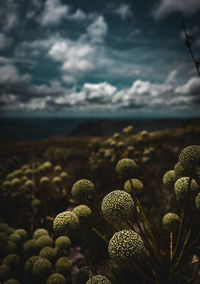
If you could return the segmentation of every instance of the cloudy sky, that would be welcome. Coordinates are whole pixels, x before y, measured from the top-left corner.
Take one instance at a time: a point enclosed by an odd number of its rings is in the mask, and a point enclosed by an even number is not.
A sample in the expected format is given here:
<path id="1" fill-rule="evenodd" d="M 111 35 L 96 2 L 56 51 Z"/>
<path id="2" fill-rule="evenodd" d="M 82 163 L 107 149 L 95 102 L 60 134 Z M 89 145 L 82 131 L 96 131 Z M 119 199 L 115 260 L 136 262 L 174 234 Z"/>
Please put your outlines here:
<path id="1" fill-rule="evenodd" d="M 0 2 L 0 116 L 16 115 L 73 116 L 142 116 L 146 115 L 161 116 L 195 116 L 200 115 L 200 81 L 189 53 L 185 46 L 181 23 L 180 12 L 184 15 L 188 32 L 193 38 L 193 48 L 196 58 L 200 58 L 200 23 L 199 19 L 200 7 L 200 0 L 126 0 L 36 0 L 8 0 Z"/>

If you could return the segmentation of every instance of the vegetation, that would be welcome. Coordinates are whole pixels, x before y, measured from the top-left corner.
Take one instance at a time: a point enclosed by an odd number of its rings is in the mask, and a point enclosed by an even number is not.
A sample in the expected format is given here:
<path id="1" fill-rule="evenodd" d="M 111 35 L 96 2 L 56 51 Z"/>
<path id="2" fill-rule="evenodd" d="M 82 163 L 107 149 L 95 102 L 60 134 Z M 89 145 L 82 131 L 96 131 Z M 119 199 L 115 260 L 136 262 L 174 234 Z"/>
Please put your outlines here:
<path id="1" fill-rule="evenodd" d="M 151 132 L 143 131 L 134 135 L 134 127 L 129 125 L 120 133 L 116 133 L 111 137 L 91 138 L 79 139 L 79 138 L 1 145 L 0 202 L 0 283 L 73 283 L 82 284 L 157 283 L 199 283 L 200 234 L 199 230 L 200 210 L 200 127 L 190 127 L 168 131 Z"/>

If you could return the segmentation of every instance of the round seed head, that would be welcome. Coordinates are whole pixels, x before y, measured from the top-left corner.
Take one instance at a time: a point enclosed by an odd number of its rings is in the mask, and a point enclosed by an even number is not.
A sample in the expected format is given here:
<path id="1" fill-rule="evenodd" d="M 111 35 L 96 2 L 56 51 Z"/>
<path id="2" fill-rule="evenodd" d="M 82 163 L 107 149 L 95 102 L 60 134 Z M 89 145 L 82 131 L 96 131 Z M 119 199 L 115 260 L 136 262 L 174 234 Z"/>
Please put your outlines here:
<path id="1" fill-rule="evenodd" d="M 0 266 L 0 277 L 1 281 L 3 281 L 9 278 L 11 273 L 11 271 L 9 267 L 9 266 L 3 264 L 1 265 Z"/>
<path id="2" fill-rule="evenodd" d="M 61 173 L 62 169 L 63 168 L 59 165 L 58 165 L 54 167 L 54 171 L 57 173 Z"/>
<path id="3" fill-rule="evenodd" d="M 68 274 L 68 273 L 72 266 L 72 263 L 70 259 L 66 257 L 63 257 L 59 258 L 56 262 L 56 266 L 55 264 L 56 270 L 56 272 L 60 273 L 64 275 Z"/>
<path id="4" fill-rule="evenodd" d="M 60 249 L 68 249 L 70 247 L 71 243 L 71 241 L 69 237 L 65 236 L 61 236 L 57 238 L 55 242 L 56 247 L 58 247 Z"/>
<path id="5" fill-rule="evenodd" d="M 51 274 L 46 281 L 46 284 L 66 284 L 66 280 L 65 278 L 62 274 L 58 273 L 53 273 L 55 274 Z"/>
<path id="6" fill-rule="evenodd" d="M 87 266 L 85 266 L 81 268 L 78 272 L 76 276 L 76 283 L 83 284 L 85 284 L 89 279 L 90 278 L 94 276 L 92 271 L 91 267 Z"/>
<path id="7" fill-rule="evenodd" d="M 171 213 L 168 213 L 164 215 L 162 220 L 163 224 L 169 231 L 173 231 L 177 230 L 178 227 L 180 222 L 180 218 L 177 214 L 173 213 L 169 212 Z"/>
<path id="8" fill-rule="evenodd" d="M 120 160 L 119 160 L 116 166 L 116 172 L 122 177 L 126 178 L 130 178 L 134 176 L 136 172 L 137 168 L 137 165 L 133 159 L 125 158 Z"/>
<path id="9" fill-rule="evenodd" d="M 62 172 L 60 175 L 61 180 L 64 182 L 68 180 L 69 176 L 66 172 Z"/>
<path id="10" fill-rule="evenodd" d="M 187 147 L 182 150 L 179 156 L 179 161 L 182 166 L 187 170 L 190 171 L 196 167 L 196 166 L 200 166 L 200 146 L 196 145 L 192 145 Z"/>
<path id="11" fill-rule="evenodd" d="M 8 255 L 3 259 L 2 264 L 3 264 L 11 268 L 12 269 L 10 270 L 15 269 L 18 267 L 20 260 L 18 255 L 14 254 L 10 254 Z"/>
<path id="12" fill-rule="evenodd" d="M 85 284 L 111 284 L 111 283 L 108 278 L 102 275 L 97 275 L 95 276 L 94 276 L 90 278 L 89 279 Z"/>
<path id="13" fill-rule="evenodd" d="M 95 193 L 95 188 L 93 183 L 89 180 L 85 179 L 82 179 L 78 181 L 73 185 L 72 190 L 71 192 L 73 197 L 81 202 L 89 202 L 93 197 Z"/>
<path id="14" fill-rule="evenodd" d="M 37 255 L 34 255 L 27 259 L 26 263 L 25 261 L 24 271 L 26 275 L 32 275 L 32 271 L 34 263 L 40 259 L 41 258 Z"/>
<path id="15" fill-rule="evenodd" d="M 174 187 L 174 183 L 175 183 L 177 179 L 175 175 L 175 171 L 173 170 L 168 170 L 164 175 L 162 181 L 163 179 L 163 184 L 169 189 L 173 188 Z"/>
<path id="16" fill-rule="evenodd" d="M 185 169 L 180 163 L 179 161 L 178 163 L 176 163 L 174 167 L 174 171 L 176 179 L 178 179 L 182 177 L 187 176 L 191 173 Z"/>
<path id="17" fill-rule="evenodd" d="M 112 260 L 113 260 L 118 264 L 124 265 L 128 265 L 135 264 L 141 261 L 143 256 L 144 256 L 144 252 L 145 248 L 144 249 L 144 244 L 140 236 L 136 233 L 132 231 L 128 230 L 122 230 L 122 231 L 115 233 L 111 239 L 109 243 L 108 250 L 108 252 Z"/>
<path id="18" fill-rule="evenodd" d="M 92 212 L 90 208 L 88 206 L 84 205 L 78 205 L 80 206 L 76 206 L 73 210 L 73 213 L 77 216 L 80 222 L 80 223 L 84 223 L 88 221 L 89 221 L 90 217 L 91 219 Z"/>
<path id="19" fill-rule="evenodd" d="M 114 223 L 118 224 L 119 223 L 127 220 L 133 216 L 133 212 L 134 204 L 133 200 L 129 194 L 121 190 L 117 190 L 111 192 L 105 196 L 102 202 L 101 206 L 101 210 L 102 212 L 104 217 L 111 222 Z"/>
<path id="20" fill-rule="evenodd" d="M 35 230 L 33 236 L 34 239 L 37 239 L 44 235 L 48 235 L 49 234 L 47 230 L 43 228 L 39 228 Z"/>
<path id="21" fill-rule="evenodd" d="M 56 233 L 61 235 L 68 234 L 69 234 L 79 227 L 79 221 L 77 216 L 72 212 L 68 211 L 64 211 L 56 216 L 53 223 L 53 228 Z"/>
<path id="22" fill-rule="evenodd" d="M 177 200 L 181 201 L 185 200 L 185 199 L 187 196 L 189 180 L 189 177 L 183 177 L 179 179 L 175 182 L 174 188 Z M 193 193 L 197 192 L 199 188 L 198 185 L 194 179 L 192 179 L 190 188 L 190 192 Z"/>
<path id="23" fill-rule="evenodd" d="M 17 229 L 13 232 L 16 234 L 18 234 L 23 241 L 27 238 L 28 234 L 27 234 L 26 230 L 22 229 Z"/>
<path id="24" fill-rule="evenodd" d="M 24 243 L 24 248 L 23 246 L 24 253 L 30 256 L 33 255 L 37 254 L 39 250 L 38 244 L 36 239 L 31 239 L 29 240 Z"/>
<path id="25" fill-rule="evenodd" d="M 41 249 L 47 246 L 53 246 L 53 240 L 50 236 L 46 235 L 43 235 L 37 239 L 37 244 L 39 248 L 40 249 Z"/>
<path id="26" fill-rule="evenodd" d="M 56 252 L 54 248 L 46 246 L 47 247 L 43 247 L 40 251 L 39 256 L 45 259 L 47 259 L 52 262 L 52 260 L 53 262 L 56 256 Z"/>
<path id="27" fill-rule="evenodd" d="M 200 210 L 200 194 L 199 192 L 195 199 L 195 202 L 196 208 Z"/>
<path id="28" fill-rule="evenodd" d="M 43 176 L 42 178 L 41 176 L 40 183 L 42 186 L 47 186 L 49 183 L 50 182 L 48 177 L 47 176 Z"/>
<path id="29" fill-rule="evenodd" d="M 53 179 L 53 183 L 57 186 L 60 186 L 61 184 L 61 178 L 59 176 L 55 176 Z"/>
<path id="30" fill-rule="evenodd" d="M 51 274 L 52 266 L 51 262 L 49 260 L 40 258 L 40 259 L 35 262 L 33 266 L 33 275 L 39 279 L 45 279 Z"/>
<path id="31" fill-rule="evenodd" d="M 143 192 L 143 188 L 144 188 L 142 181 L 138 179 L 131 179 L 131 183 L 130 180 L 127 180 L 124 184 L 124 190 L 128 193 L 130 194 L 134 192 L 137 194 L 139 194 Z M 131 184 L 132 181 L 132 186 Z"/>
<path id="32" fill-rule="evenodd" d="M 16 244 L 20 244 L 21 240 L 21 238 L 18 234 L 14 233 L 13 233 L 9 236 L 9 240 L 15 242 Z"/>

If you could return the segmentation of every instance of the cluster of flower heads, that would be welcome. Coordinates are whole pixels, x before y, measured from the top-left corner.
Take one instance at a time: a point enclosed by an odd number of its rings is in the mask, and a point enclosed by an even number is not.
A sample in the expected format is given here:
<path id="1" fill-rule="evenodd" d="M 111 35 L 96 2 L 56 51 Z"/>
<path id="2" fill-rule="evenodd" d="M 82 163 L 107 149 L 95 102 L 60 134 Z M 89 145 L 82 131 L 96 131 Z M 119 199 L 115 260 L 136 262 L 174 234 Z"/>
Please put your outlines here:
<path id="1" fill-rule="evenodd" d="M 54 240 L 49 234 L 47 230 L 43 228 L 40 228 L 34 231 L 31 239 L 28 239 L 27 231 L 23 229 L 15 229 L 4 223 L 0 223 L 0 260 L 0 280 L 4 283 L 19 283 L 22 279 L 26 283 L 32 283 L 32 281 L 46 283 L 61 283 L 66 284 L 66 277 L 70 277 L 70 271 L 72 266 L 72 262 L 67 256 L 69 253 L 69 249 L 71 245 L 71 239 L 67 236 L 60 236 Z M 23 269 L 24 274 L 21 276 L 18 272 Z M 17 277 L 23 277 L 20 279 Z"/>
<path id="2" fill-rule="evenodd" d="M 182 150 L 179 156 L 179 161 L 175 165 L 173 170 L 169 170 L 164 174 L 163 179 L 163 183 L 167 189 L 174 189 L 175 196 L 180 205 L 185 205 L 188 200 L 191 196 L 197 209 L 200 209 L 200 193 L 198 193 L 199 189 L 199 184 L 198 173 L 200 166 L 200 146 L 196 145 L 192 145 L 187 147 Z M 177 229 L 179 225 L 180 221 L 180 217 L 174 213 L 170 212 L 165 214 L 163 218 L 163 224 L 168 230 L 173 231 Z"/>

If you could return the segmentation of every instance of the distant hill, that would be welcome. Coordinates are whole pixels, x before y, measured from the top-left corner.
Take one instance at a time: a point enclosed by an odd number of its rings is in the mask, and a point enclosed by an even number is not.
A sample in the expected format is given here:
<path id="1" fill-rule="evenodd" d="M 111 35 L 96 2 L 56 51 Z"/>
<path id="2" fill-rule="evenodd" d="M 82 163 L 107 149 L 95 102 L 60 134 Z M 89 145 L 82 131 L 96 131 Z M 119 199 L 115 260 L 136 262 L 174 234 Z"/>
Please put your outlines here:
<path id="1" fill-rule="evenodd" d="M 129 125 L 134 125 L 134 132 L 137 133 L 143 130 L 152 131 L 167 129 L 173 129 L 181 127 L 185 127 L 189 125 L 200 126 L 200 118 L 184 119 L 166 118 L 164 119 L 159 119 L 127 120 L 102 120 L 86 121 L 78 125 L 76 128 L 69 132 L 69 136 L 81 137 L 90 136 L 108 136 L 113 134 L 116 132 L 121 132 L 123 128 Z"/>

